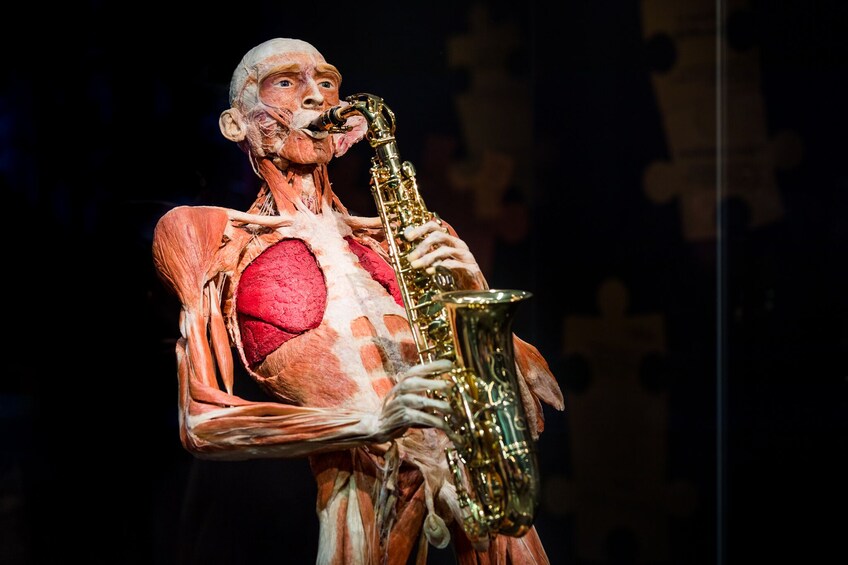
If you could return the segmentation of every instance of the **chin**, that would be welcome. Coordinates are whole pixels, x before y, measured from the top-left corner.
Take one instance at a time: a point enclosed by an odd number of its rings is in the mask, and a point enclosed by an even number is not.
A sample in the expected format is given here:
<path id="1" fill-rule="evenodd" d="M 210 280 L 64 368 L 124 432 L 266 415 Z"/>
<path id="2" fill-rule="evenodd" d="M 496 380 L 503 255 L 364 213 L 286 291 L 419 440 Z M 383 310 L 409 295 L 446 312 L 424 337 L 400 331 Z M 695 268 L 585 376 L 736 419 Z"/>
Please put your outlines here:
<path id="1" fill-rule="evenodd" d="M 305 136 L 297 136 L 299 139 L 292 139 L 293 136 L 288 139 L 280 153 L 281 157 L 290 162 L 307 165 L 312 164 L 322 165 L 327 163 L 332 159 L 333 155 L 332 145 L 330 139 L 317 141 Z"/>

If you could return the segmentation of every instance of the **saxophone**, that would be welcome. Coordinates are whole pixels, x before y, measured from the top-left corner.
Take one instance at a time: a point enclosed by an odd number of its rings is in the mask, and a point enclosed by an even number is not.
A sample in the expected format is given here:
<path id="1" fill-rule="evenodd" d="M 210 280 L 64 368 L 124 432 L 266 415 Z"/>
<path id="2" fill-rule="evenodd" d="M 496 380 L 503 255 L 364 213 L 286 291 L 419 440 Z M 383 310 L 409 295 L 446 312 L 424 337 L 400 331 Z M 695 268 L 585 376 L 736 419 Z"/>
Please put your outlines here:
<path id="1" fill-rule="evenodd" d="M 366 138 L 375 153 L 371 163 L 371 189 L 387 239 L 390 258 L 400 287 L 405 308 L 415 341 L 420 362 L 446 358 L 454 363 L 448 377 L 452 384 L 442 398 L 451 404 L 453 414 L 446 419 L 456 438 L 446 452 L 447 461 L 454 479 L 466 534 L 472 539 L 482 539 L 498 534 L 521 537 L 531 528 L 538 504 L 539 484 L 537 463 L 534 446 L 518 390 L 511 327 L 517 305 L 532 294 L 516 290 L 459 290 L 453 276 L 446 268 L 437 268 L 434 275 L 411 267 L 406 257 L 414 246 L 402 236 L 405 229 L 439 218 L 428 210 L 418 190 L 415 169 L 411 163 L 401 161 L 394 135 L 395 121 L 393 112 L 375 95 L 364 93 L 346 97 L 347 105 L 337 106 L 323 112 L 309 125 L 313 130 L 337 133 L 349 130 L 345 123 L 354 113 L 363 116 L 368 124 Z"/>

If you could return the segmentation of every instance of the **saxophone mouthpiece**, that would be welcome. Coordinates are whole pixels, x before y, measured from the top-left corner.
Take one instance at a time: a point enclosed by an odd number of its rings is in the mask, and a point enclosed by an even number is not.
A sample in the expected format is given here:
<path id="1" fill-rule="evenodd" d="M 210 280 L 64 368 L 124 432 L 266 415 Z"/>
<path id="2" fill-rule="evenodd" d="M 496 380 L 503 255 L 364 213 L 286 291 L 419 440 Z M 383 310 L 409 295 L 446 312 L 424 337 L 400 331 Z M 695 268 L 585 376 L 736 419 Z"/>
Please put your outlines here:
<path id="1" fill-rule="evenodd" d="M 306 126 L 313 131 L 320 132 L 322 131 L 333 132 L 345 131 L 350 128 L 344 128 L 347 118 L 341 115 L 342 106 L 336 106 L 323 112 Z"/>

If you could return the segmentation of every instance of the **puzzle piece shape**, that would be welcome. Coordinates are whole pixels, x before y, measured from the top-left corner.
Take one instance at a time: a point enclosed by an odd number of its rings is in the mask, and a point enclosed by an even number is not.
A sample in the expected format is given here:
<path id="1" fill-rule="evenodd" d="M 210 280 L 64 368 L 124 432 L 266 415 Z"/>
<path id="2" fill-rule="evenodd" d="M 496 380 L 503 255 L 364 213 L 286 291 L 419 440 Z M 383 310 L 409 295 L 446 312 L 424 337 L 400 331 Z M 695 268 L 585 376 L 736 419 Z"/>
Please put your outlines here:
<path id="1" fill-rule="evenodd" d="M 691 513 L 695 498 L 694 488 L 686 481 L 668 481 L 668 397 L 665 391 L 647 392 L 640 382 L 640 364 L 646 356 L 666 352 L 664 321 L 660 314 L 627 316 L 627 288 L 617 278 L 603 281 L 598 294 L 600 316 L 568 316 L 564 328 L 564 352 L 568 355 L 579 355 L 587 360 L 593 376 L 584 392 L 571 395 L 568 410 L 573 475 L 570 480 L 565 477 L 553 477 L 548 481 L 546 498 L 551 513 L 572 513 L 575 518 L 575 549 L 580 558 L 592 562 L 607 562 L 607 539 L 616 532 L 627 531 L 637 541 L 642 562 L 667 561 L 669 550 L 668 517 Z"/>
<path id="2" fill-rule="evenodd" d="M 478 263 L 483 272 L 491 272 L 494 267 L 494 240 L 492 232 L 493 227 L 491 222 L 485 221 L 478 216 L 466 213 L 473 205 L 474 198 L 472 192 L 442 191 L 427 192 L 428 187 L 442 187 L 451 186 L 450 171 L 451 159 L 457 144 L 456 138 L 439 135 L 429 135 L 426 139 L 418 175 L 419 185 L 425 196 L 428 207 L 436 211 L 459 232 L 463 234 L 463 239 L 473 252 Z"/>
<path id="3" fill-rule="evenodd" d="M 515 166 L 513 159 L 507 154 L 484 149 L 482 157 L 476 165 L 471 167 L 454 165 L 450 167 L 448 177 L 451 186 L 462 192 L 471 191 L 474 195 L 475 216 L 481 219 L 496 219 L 502 206 L 503 199 L 509 186 L 513 181 Z"/>
<path id="4" fill-rule="evenodd" d="M 455 102 L 463 136 L 469 159 L 465 162 L 456 164 L 451 168 L 450 179 L 454 189 L 462 191 L 472 190 L 474 197 L 474 213 L 481 219 L 493 220 L 498 218 L 504 195 L 509 186 L 518 186 L 524 194 L 529 194 L 532 183 L 533 144 L 531 91 L 527 80 L 514 77 L 509 74 L 507 65 L 509 57 L 522 43 L 520 31 L 513 22 L 497 23 L 492 21 L 484 4 L 479 3 L 471 7 L 469 16 L 470 28 L 469 33 L 449 39 L 447 47 L 448 64 L 453 67 L 467 68 L 470 78 L 470 86 L 467 92 L 456 95 Z"/>
<path id="5" fill-rule="evenodd" d="M 720 148 L 724 166 L 723 197 L 739 199 L 749 207 L 750 228 L 762 227 L 779 219 L 784 215 L 783 203 L 774 178 L 776 169 L 794 166 L 800 158 L 800 143 L 792 133 L 785 133 L 770 139 L 768 134 L 761 88 L 759 49 L 752 47 L 737 50 L 727 45 L 722 83 L 725 90 L 724 103 L 720 109 L 724 115 L 721 147 L 717 140 L 718 129 L 717 110 L 716 15 L 713 2 L 679 2 L 675 0 L 642 0 L 643 33 L 647 40 L 664 34 L 672 39 L 677 54 L 675 63 L 669 71 L 653 74 L 652 82 L 661 113 L 671 160 L 651 163 L 646 169 L 643 180 L 644 192 L 655 203 L 668 203 L 673 197 L 680 200 L 684 238 L 690 241 L 715 239 L 717 231 L 716 214 L 717 200 L 717 156 Z M 728 0 L 726 13 L 731 15 L 747 8 L 746 0 Z"/>

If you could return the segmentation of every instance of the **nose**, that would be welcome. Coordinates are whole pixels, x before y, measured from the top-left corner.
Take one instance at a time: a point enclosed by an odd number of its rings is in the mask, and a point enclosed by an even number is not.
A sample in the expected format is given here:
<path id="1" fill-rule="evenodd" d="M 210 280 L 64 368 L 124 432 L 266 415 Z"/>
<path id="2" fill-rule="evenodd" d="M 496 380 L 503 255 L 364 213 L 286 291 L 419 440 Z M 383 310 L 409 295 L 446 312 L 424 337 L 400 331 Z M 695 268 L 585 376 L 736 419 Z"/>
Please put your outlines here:
<path id="1" fill-rule="evenodd" d="M 313 79 L 310 78 L 306 84 L 303 100 L 303 106 L 312 109 L 320 108 L 324 102 L 324 98 L 320 91 L 317 82 Z"/>

